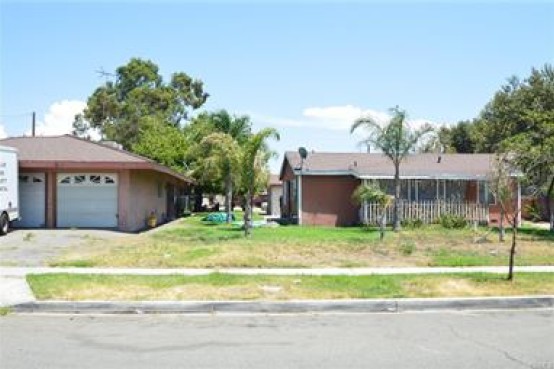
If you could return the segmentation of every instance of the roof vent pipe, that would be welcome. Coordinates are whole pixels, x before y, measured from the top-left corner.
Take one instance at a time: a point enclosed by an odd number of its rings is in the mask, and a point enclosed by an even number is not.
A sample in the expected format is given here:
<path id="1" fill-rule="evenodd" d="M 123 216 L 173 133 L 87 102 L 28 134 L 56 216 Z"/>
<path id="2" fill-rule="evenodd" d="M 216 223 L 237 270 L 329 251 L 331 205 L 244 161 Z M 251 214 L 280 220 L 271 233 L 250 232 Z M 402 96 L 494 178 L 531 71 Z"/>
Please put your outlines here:
<path id="1" fill-rule="evenodd" d="M 304 161 L 307 157 L 308 156 L 308 152 L 305 147 L 300 147 L 298 150 L 298 152 L 301 158 L 301 165 L 300 170 L 304 169 L 303 168 Z"/>

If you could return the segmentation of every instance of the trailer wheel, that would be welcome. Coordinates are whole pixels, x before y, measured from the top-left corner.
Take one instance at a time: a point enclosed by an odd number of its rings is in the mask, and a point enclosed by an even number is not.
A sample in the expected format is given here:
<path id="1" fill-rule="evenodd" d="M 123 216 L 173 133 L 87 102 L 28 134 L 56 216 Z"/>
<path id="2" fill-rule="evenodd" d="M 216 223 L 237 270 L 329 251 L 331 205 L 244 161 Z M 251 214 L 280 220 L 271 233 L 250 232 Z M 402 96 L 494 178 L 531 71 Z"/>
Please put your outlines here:
<path id="1" fill-rule="evenodd" d="M 5 235 L 8 233 L 9 227 L 9 221 L 8 217 L 6 213 L 2 213 L 0 216 L 0 235 Z"/>

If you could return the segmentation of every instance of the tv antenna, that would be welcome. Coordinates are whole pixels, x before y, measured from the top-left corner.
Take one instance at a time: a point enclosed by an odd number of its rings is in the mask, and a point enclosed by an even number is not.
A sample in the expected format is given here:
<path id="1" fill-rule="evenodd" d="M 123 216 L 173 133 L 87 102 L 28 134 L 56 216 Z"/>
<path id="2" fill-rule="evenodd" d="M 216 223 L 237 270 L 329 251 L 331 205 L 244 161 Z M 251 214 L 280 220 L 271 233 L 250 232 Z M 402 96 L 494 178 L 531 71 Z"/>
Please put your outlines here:
<path id="1" fill-rule="evenodd" d="M 106 82 L 107 83 L 109 79 L 111 79 L 115 77 L 115 75 L 114 73 L 106 72 L 103 67 L 100 67 L 99 69 L 94 72 L 99 75 L 99 78 L 104 78 Z"/>

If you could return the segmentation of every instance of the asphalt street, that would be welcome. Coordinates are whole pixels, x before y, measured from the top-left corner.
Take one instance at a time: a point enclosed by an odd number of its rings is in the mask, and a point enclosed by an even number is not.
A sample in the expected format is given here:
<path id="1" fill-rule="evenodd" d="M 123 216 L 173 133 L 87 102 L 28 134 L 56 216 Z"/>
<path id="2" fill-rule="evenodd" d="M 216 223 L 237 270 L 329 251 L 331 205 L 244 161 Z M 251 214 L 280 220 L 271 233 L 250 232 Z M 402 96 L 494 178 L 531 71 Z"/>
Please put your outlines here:
<path id="1" fill-rule="evenodd" d="M 554 369 L 554 310 L 528 310 L 523 311 L 449 312 L 318 315 L 120 315 L 86 316 L 64 315 L 21 315 L 11 314 L 0 318 L 0 367 L 4 369 L 37 368 L 256 368 L 519 368 Z"/>

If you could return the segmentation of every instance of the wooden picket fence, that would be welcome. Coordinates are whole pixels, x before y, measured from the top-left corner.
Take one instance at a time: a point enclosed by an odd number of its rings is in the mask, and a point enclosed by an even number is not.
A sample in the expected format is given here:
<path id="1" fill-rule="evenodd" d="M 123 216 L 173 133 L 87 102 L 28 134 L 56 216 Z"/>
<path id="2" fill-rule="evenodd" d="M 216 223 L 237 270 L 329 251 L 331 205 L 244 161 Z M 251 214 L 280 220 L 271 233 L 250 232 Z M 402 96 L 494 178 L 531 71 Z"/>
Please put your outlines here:
<path id="1" fill-rule="evenodd" d="M 489 205 L 465 202 L 447 201 L 423 201 L 419 202 L 401 201 L 399 205 L 400 207 L 400 219 L 420 219 L 425 224 L 437 223 L 442 215 L 450 214 L 463 217 L 472 222 L 476 221 L 480 223 L 484 223 L 488 222 L 489 216 Z M 370 203 L 365 205 L 362 209 L 361 220 L 366 224 L 378 224 L 383 209 L 378 205 L 374 203 Z M 391 204 L 386 211 L 386 224 L 392 224 L 393 220 L 394 206 Z"/>

